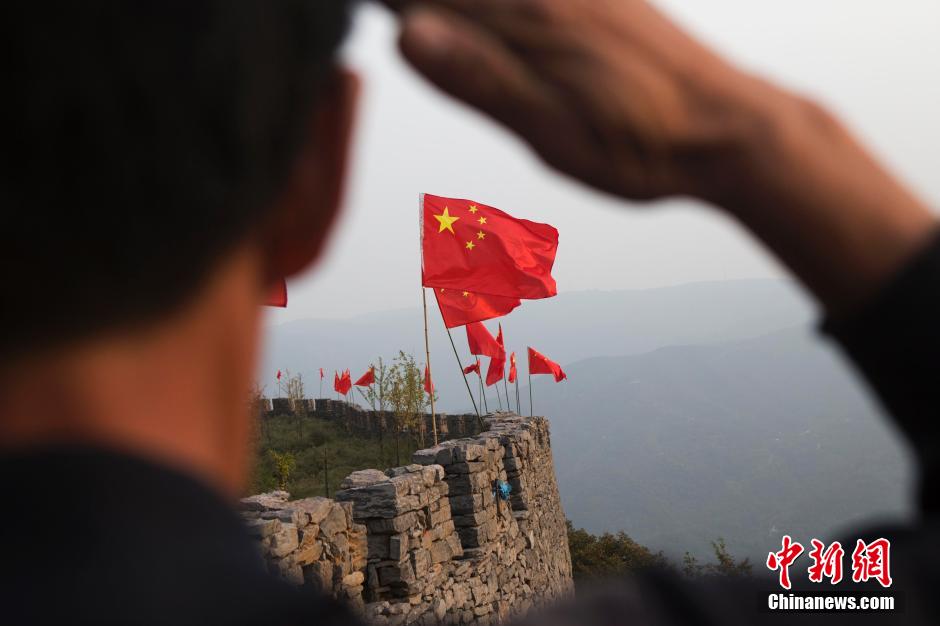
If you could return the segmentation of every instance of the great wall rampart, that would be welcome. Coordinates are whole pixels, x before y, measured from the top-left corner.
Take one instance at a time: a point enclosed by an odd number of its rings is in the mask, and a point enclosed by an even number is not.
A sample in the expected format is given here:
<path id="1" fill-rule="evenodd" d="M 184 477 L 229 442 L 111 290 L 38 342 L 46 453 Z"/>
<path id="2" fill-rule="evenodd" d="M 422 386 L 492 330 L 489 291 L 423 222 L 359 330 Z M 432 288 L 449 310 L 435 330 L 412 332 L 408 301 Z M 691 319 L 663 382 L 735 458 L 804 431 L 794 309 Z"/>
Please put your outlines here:
<path id="1" fill-rule="evenodd" d="M 375 437 L 392 432 L 392 412 L 367 410 L 349 402 L 324 398 L 304 399 L 298 402 L 293 402 L 286 398 L 261 398 L 259 410 L 263 419 L 278 415 L 294 415 L 302 411 L 305 415 L 338 423 L 353 432 Z M 480 421 L 476 414 L 448 414 L 439 412 L 435 415 L 439 439 L 444 440 L 471 436 L 480 433 Z M 433 429 L 431 414 L 424 414 L 422 424 L 426 434 L 430 434 Z"/>
<path id="2" fill-rule="evenodd" d="M 494 624 L 565 597 L 573 592 L 565 519 L 554 473 L 548 420 L 503 413 L 485 417 L 486 430 L 474 436 L 446 441 L 435 447 L 415 452 L 411 465 L 381 471 L 372 469 L 354 472 L 345 479 L 333 500 L 319 497 L 290 501 L 287 492 L 276 492 L 243 499 L 243 513 L 272 571 L 295 583 L 330 593 L 349 603 L 374 625 L 448 624 Z"/>

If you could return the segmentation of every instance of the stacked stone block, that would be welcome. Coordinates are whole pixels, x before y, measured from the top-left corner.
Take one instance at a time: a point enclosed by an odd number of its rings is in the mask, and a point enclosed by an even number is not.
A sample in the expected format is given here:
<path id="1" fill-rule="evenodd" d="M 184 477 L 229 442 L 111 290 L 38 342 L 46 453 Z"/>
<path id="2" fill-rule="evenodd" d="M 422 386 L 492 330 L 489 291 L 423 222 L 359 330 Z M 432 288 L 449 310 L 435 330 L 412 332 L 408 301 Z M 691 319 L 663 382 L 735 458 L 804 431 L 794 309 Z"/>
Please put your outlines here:
<path id="1" fill-rule="evenodd" d="M 462 549 L 452 520 L 443 469 L 438 466 L 423 466 L 415 464 L 382 472 L 371 470 L 355 472 L 345 479 L 336 497 L 340 501 L 352 503 L 353 519 L 367 528 L 368 535 L 367 600 L 367 615 L 376 616 L 381 623 L 410 623 L 425 615 L 433 615 L 443 609 L 444 591 L 453 577 L 454 559 L 462 556 Z"/>
<path id="2" fill-rule="evenodd" d="M 329 594 L 347 601 L 355 607 L 361 608 L 365 574 L 367 547 L 366 527 L 353 523 L 351 506 L 320 497 L 289 501 L 289 494 L 283 490 L 246 498 L 241 501 L 242 513 L 250 531 L 259 541 L 263 556 L 271 572 L 297 585 L 307 585 L 313 590 Z"/>

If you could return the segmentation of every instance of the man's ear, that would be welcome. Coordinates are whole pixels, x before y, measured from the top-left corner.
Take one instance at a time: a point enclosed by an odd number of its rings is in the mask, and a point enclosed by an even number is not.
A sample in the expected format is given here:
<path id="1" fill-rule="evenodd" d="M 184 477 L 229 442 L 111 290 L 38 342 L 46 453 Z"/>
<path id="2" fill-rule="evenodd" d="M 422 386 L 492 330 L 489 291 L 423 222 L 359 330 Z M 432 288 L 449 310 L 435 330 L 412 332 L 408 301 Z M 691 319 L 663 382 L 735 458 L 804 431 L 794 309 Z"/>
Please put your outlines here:
<path id="1" fill-rule="evenodd" d="M 339 68 L 317 103 L 304 141 L 285 184 L 285 188 L 266 227 L 264 242 L 268 261 L 267 279 L 269 284 L 298 273 L 308 267 L 319 257 L 342 202 L 355 114 L 360 88 L 359 77 L 351 71 Z"/>

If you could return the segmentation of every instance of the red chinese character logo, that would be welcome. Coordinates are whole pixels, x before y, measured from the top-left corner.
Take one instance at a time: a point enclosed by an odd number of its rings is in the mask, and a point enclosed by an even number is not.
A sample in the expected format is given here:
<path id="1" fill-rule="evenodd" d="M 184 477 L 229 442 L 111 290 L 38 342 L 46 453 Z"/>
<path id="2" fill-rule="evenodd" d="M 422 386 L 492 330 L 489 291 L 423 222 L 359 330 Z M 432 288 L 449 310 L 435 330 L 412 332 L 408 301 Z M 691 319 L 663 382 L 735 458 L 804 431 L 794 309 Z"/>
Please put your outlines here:
<path id="1" fill-rule="evenodd" d="M 790 535 L 784 535 L 782 541 L 782 550 L 776 553 L 770 552 L 767 559 L 767 567 L 772 570 L 780 569 L 779 578 L 780 586 L 786 589 L 790 589 L 791 585 L 789 575 L 789 567 L 802 553 L 805 550 L 801 544 L 792 541 Z"/>
<path id="2" fill-rule="evenodd" d="M 813 548 L 808 554 L 814 563 L 808 569 L 810 582 L 821 583 L 826 576 L 833 585 L 839 583 L 843 577 L 842 559 L 845 554 L 840 542 L 833 542 L 827 549 L 824 543 L 815 538 L 811 540 Z"/>
<path id="3" fill-rule="evenodd" d="M 883 587 L 890 587 L 892 583 L 889 558 L 890 550 L 890 540 L 880 538 L 868 544 L 858 538 L 856 547 L 852 554 L 853 582 L 864 582 L 872 578 L 876 579 Z"/>

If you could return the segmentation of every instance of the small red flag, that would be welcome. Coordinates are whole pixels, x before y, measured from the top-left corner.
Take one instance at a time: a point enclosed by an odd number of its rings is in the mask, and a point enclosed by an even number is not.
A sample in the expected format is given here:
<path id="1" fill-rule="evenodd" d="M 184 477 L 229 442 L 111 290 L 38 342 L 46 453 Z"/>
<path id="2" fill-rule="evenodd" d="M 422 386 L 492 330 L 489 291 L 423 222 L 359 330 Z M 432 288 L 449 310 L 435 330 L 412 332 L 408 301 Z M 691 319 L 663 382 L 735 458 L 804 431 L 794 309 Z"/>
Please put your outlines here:
<path id="1" fill-rule="evenodd" d="M 362 386 L 367 387 L 375 383 L 374 368 L 370 367 L 368 371 L 359 378 L 354 384 L 357 386 Z"/>
<path id="2" fill-rule="evenodd" d="M 341 381 L 339 375 L 335 370 L 334 372 L 334 390 L 338 393 L 342 392 L 341 391 L 341 386 L 342 388 Z"/>
<path id="3" fill-rule="evenodd" d="M 486 379 L 486 385 L 490 386 L 496 383 L 500 380 L 504 378 L 505 374 L 506 354 L 504 349 L 502 328 L 500 324 L 496 342 L 498 346 L 498 355 L 492 356 L 488 368 Z"/>
<path id="4" fill-rule="evenodd" d="M 470 374 L 476 372 L 479 376 L 481 373 L 481 364 L 479 358 L 477 358 L 475 364 L 469 365 L 463 369 L 464 374 Z"/>
<path id="5" fill-rule="evenodd" d="M 321 366 L 320 371 L 320 380 L 323 380 L 323 369 Z"/>
<path id="6" fill-rule="evenodd" d="M 434 289 L 435 294 L 441 314 L 447 328 L 451 328 L 506 315 L 522 303 L 519 299 L 515 298 L 482 294 L 450 289 Z"/>
<path id="7" fill-rule="evenodd" d="M 428 367 L 426 364 L 425 370 L 424 385 L 424 391 L 430 395 L 434 393 L 434 387 L 430 372 Z"/>
<path id="8" fill-rule="evenodd" d="M 510 365 L 508 379 L 508 383 L 515 383 L 517 378 L 516 357 L 513 351 L 510 356 Z"/>
<path id="9" fill-rule="evenodd" d="M 559 364 L 549 359 L 534 349 L 530 347 L 528 348 L 529 374 L 550 374 L 554 376 L 556 382 L 559 382 L 567 377 Z"/>
<path id="10" fill-rule="evenodd" d="M 287 307 L 288 299 L 286 281 L 282 279 L 274 285 L 269 293 L 265 303 L 266 306 L 279 307 L 283 308 Z"/>
<path id="11" fill-rule="evenodd" d="M 344 395 L 348 394 L 352 386 L 351 377 L 349 369 L 346 369 L 342 375 L 340 380 L 341 386 L 340 392 Z"/>
<path id="12" fill-rule="evenodd" d="M 466 330 L 470 353 L 474 355 L 480 355 L 494 357 L 498 357 L 500 352 L 501 348 L 497 341 L 481 322 L 476 322 L 471 324 L 466 325 Z"/>
<path id="13" fill-rule="evenodd" d="M 515 298 L 538 299 L 557 295 L 556 285 L 551 273 L 558 245 L 558 231 L 552 226 L 513 217 L 498 209 L 468 200 L 422 194 L 422 282 L 423 286 Z"/>
<path id="14" fill-rule="evenodd" d="M 282 377 L 282 373 L 281 370 L 278 370 L 276 375 L 276 379 L 279 381 Z"/>

